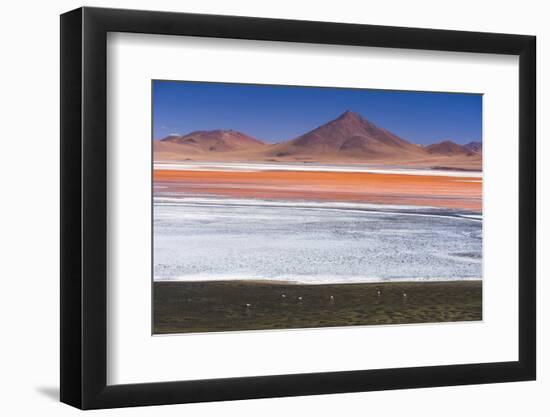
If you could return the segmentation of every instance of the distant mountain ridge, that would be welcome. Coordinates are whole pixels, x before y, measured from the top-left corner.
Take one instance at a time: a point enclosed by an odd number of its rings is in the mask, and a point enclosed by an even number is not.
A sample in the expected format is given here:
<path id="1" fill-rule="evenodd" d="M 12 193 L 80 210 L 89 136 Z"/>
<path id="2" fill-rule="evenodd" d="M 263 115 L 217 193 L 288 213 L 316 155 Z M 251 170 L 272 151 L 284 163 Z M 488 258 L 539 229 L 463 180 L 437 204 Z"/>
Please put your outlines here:
<path id="1" fill-rule="evenodd" d="M 425 146 L 425 149 L 432 154 L 445 155 L 451 156 L 458 155 L 474 156 L 482 153 L 482 143 L 478 141 L 470 142 L 464 145 L 460 145 L 450 140 L 446 140 L 441 142 Z"/>
<path id="2" fill-rule="evenodd" d="M 179 159 L 252 161 L 347 162 L 357 163 L 362 162 L 431 165 L 481 167 L 482 142 L 472 142 L 462 146 L 450 140 L 426 146 L 413 144 L 385 129 L 378 126 L 354 112 L 347 110 L 335 119 L 293 139 L 274 144 L 269 144 L 238 131 L 228 130 L 197 131 L 184 135 L 170 135 L 154 143 L 155 159 Z"/>
<path id="3" fill-rule="evenodd" d="M 425 148 L 429 153 L 434 154 L 451 156 L 454 155 L 464 155 L 471 156 L 475 153 L 464 146 L 457 144 L 450 140 L 446 140 L 439 143 L 432 144 L 425 147 Z"/>
<path id="4" fill-rule="evenodd" d="M 185 135 L 170 135 L 162 139 L 161 142 L 177 144 L 189 148 L 194 151 L 219 152 L 224 152 L 247 149 L 265 146 L 266 144 L 259 140 L 240 132 L 232 130 L 220 130 L 202 131 L 195 131 Z"/>
<path id="5" fill-rule="evenodd" d="M 481 141 L 473 141 L 463 145 L 463 146 L 473 152 L 481 154 L 483 146 Z"/>

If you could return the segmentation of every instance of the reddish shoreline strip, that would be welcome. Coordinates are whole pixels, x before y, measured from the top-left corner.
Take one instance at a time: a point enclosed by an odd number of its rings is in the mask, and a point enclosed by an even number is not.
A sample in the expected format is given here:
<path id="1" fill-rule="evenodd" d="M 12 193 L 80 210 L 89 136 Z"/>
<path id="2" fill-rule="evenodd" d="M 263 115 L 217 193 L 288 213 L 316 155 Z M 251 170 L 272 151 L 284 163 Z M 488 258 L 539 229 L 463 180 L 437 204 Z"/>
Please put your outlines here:
<path id="1" fill-rule="evenodd" d="M 236 198 L 255 198 L 297 200 L 347 201 L 386 204 L 418 205 L 471 210 L 481 212 L 482 208 L 482 183 L 478 177 L 458 177 L 388 174 L 357 172 L 278 171 L 243 172 L 239 171 L 154 170 L 154 184 L 169 187 L 163 191 L 226 196 Z"/>

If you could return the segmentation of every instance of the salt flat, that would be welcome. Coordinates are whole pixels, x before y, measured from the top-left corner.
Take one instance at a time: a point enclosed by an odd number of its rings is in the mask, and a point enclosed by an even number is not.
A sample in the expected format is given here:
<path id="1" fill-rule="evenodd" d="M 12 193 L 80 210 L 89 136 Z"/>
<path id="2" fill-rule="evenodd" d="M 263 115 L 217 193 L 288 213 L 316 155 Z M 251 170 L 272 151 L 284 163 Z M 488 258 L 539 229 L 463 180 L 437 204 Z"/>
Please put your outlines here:
<path id="1" fill-rule="evenodd" d="M 464 210 L 415 206 L 333 202 L 311 202 L 233 198 L 184 194 L 156 191 L 154 202 L 154 280 L 159 281 L 168 280 L 195 281 L 258 279 L 313 284 L 401 281 L 427 281 L 478 280 L 482 278 L 482 228 L 481 215 Z"/>

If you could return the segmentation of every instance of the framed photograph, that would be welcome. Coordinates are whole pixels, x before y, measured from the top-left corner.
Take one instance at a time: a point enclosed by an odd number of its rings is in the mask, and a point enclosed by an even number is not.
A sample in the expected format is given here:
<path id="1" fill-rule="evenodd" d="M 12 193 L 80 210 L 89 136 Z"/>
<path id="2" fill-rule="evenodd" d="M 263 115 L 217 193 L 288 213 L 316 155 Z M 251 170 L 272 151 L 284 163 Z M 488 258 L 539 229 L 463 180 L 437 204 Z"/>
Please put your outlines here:
<path id="1" fill-rule="evenodd" d="M 61 402 L 86 409 L 534 380 L 536 373 L 535 37 L 530 36 L 225 16 L 93 8 L 81 8 L 61 15 Z"/>

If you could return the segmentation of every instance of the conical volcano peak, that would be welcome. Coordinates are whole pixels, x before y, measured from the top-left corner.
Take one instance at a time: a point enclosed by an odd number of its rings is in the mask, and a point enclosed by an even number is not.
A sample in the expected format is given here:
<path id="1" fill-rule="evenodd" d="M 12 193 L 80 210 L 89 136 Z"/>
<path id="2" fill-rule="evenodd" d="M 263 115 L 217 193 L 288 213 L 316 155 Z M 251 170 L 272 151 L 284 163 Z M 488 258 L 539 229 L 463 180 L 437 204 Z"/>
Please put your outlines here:
<path id="1" fill-rule="evenodd" d="M 350 110 L 347 110 L 341 114 L 337 119 L 338 120 L 343 120 L 350 119 L 357 120 L 362 120 L 362 116 L 357 113 Z"/>

